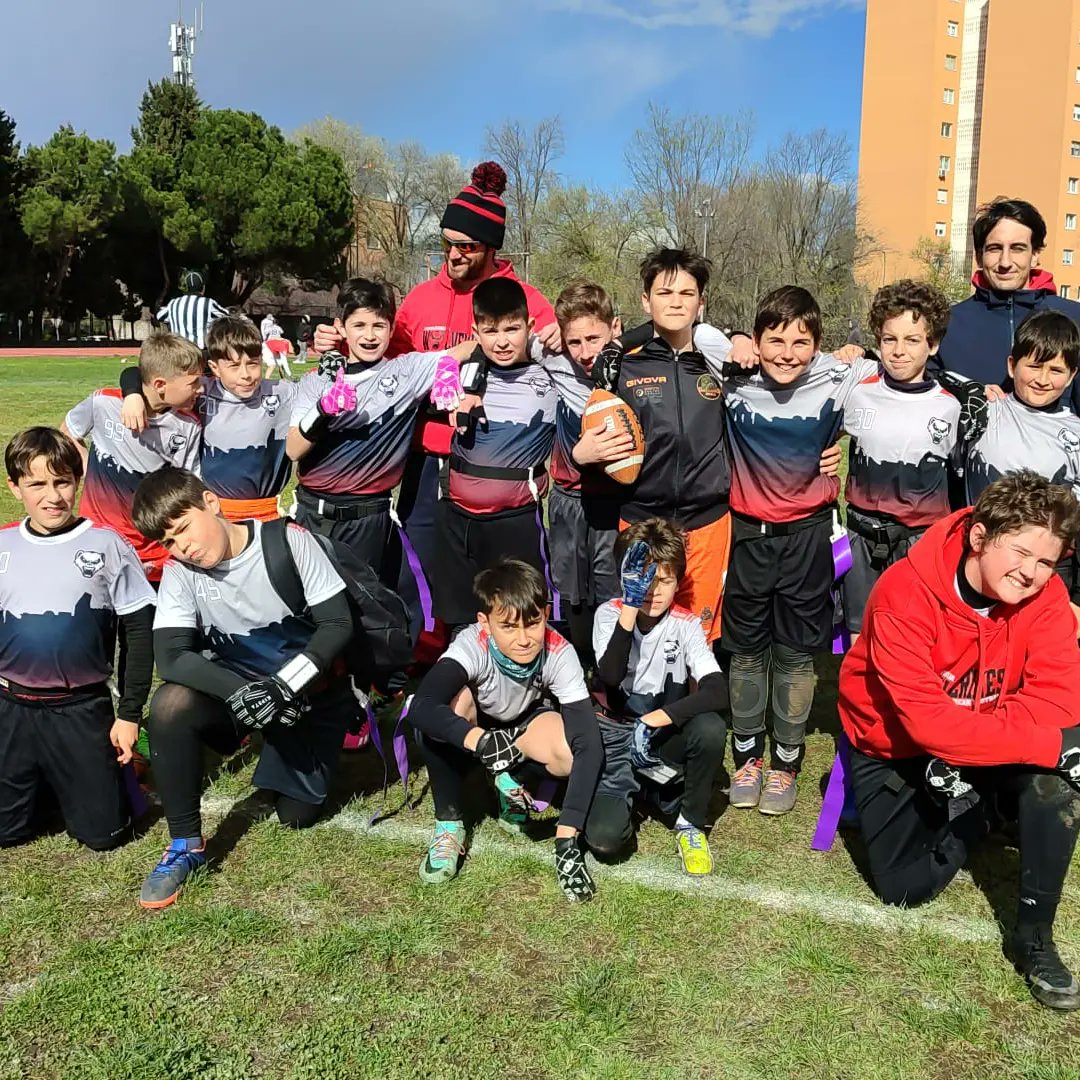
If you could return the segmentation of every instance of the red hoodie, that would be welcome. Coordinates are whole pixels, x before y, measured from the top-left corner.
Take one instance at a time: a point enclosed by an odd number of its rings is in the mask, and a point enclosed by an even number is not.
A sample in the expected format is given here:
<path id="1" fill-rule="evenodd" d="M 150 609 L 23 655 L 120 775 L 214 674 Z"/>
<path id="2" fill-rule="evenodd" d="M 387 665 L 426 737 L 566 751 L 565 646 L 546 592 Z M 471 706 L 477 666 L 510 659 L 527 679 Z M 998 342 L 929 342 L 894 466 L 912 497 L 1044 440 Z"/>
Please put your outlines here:
<path id="1" fill-rule="evenodd" d="M 1052 273 L 1042 268 L 1035 268 L 1030 273 L 1028 282 L 1024 289 L 1034 291 L 1047 291 L 1056 295 L 1058 290 Z M 977 269 L 972 275 L 971 284 L 976 288 L 989 289 L 993 288 L 982 269 Z"/>
<path id="2" fill-rule="evenodd" d="M 885 571 L 870 596 L 862 634 L 841 666 L 838 707 L 843 728 L 855 749 L 877 758 L 894 759 L 930 754 L 958 765 L 984 766 L 1022 764 L 1053 768 L 1061 752 L 1060 729 L 1075 725 L 1080 717 L 1080 651 L 1077 647 L 1076 623 L 1063 582 L 1056 576 L 1038 594 L 1016 606 L 997 605 L 986 618 L 977 614 L 956 595 L 956 573 L 965 552 L 965 525 L 971 510 L 962 510 L 933 525 L 905 558 Z"/>
<path id="3" fill-rule="evenodd" d="M 436 277 L 416 286 L 407 294 L 398 310 L 387 355 L 392 356 L 411 351 L 433 351 L 450 348 L 471 336 L 473 323 L 472 292 L 480 282 L 471 283 L 468 289 L 460 289 L 450 280 L 444 264 Z M 445 417 L 422 417 L 413 443 L 428 451 L 445 456 L 449 454 L 452 431 Z M 531 285 L 521 282 L 527 298 L 530 317 L 535 320 L 534 330 L 539 330 L 555 321 L 554 309 L 541 292 Z M 504 259 L 495 259 L 492 277 L 507 277 L 518 280 L 511 263 Z"/>

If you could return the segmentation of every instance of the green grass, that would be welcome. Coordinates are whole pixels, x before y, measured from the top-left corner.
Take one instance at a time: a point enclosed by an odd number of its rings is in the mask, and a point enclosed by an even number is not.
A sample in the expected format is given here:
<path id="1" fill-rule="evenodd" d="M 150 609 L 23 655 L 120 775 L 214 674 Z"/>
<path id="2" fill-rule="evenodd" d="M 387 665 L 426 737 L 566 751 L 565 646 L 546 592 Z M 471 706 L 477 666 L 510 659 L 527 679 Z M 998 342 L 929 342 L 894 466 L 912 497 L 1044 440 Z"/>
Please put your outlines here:
<path id="1" fill-rule="evenodd" d="M 601 875 L 599 897 L 582 909 L 568 906 L 555 886 L 548 840 L 506 840 L 488 821 L 459 880 L 442 889 L 423 888 L 415 874 L 422 844 L 328 826 L 300 835 L 281 830 L 248 795 L 252 764 L 242 761 L 210 782 L 215 805 L 244 800 L 216 829 L 214 867 L 187 890 L 180 904 L 159 916 L 143 913 L 135 904 L 139 884 L 166 841 L 162 822 L 119 852 L 97 857 L 57 834 L 0 854 L 0 1076 L 154 1080 L 278 1078 L 593 1078 L 607 1080 L 786 1077 L 857 1078 L 1080 1078 L 1080 1024 L 1037 1008 L 1004 960 L 996 937 L 967 944 L 910 922 L 882 927 L 847 924 L 747 900 L 718 900 Z M 764 901 L 768 889 L 872 902 L 844 842 L 822 855 L 808 849 L 835 733 L 835 661 L 824 660 L 814 709 L 799 806 L 778 821 L 724 808 L 712 837 L 717 876 L 745 885 Z M 0 436 L 32 422 L 57 422 L 71 402 L 117 375 L 114 360 L 0 361 L 4 389 Z M 938 923 L 988 928 L 1015 903 L 1016 852 L 992 847 L 925 912 Z M 349 809 L 368 817 L 381 802 L 381 773 L 369 752 L 348 758 L 336 795 Z M 668 832 L 651 820 L 641 828 L 640 854 L 622 869 L 679 865 Z M 1057 934 L 1066 958 L 1080 965 L 1078 881 L 1070 879 Z M 428 796 L 384 827 L 429 827 L 433 815 Z"/>

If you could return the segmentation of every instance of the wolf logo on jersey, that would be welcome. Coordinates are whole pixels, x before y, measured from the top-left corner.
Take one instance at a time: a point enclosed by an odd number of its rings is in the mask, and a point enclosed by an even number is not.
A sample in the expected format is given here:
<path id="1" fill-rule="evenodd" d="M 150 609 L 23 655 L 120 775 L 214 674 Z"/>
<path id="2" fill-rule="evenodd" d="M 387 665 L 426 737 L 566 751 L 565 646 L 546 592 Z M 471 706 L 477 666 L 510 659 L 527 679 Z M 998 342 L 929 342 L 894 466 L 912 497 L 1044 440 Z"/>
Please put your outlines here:
<path id="1" fill-rule="evenodd" d="M 666 665 L 674 665 L 678 659 L 681 649 L 681 645 L 678 639 L 672 638 L 665 639 L 663 647 Z"/>
<path id="2" fill-rule="evenodd" d="M 948 438 L 952 430 L 952 425 L 949 421 L 936 417 L 934 417 L 929 420 L 927 429 L 935 446 L 940 445 Z"/>
<path id="3" fill-rule="evenodd" d="M 170 451 L 177 453 L 184 449 L 187 441 L 183 435 L 177 433 L 170 436 L 168 446 Z"/>
<path id="4" fill-rule="evenodd" d="M 75 556 L 74 563 L 84 578 L 90 579 L 104 567 L 105 563 L 103 554 L 99 551 L 79 550 Z"/>
<path id="5" fill-rule="evenodd" d="M 271 417 L 275 416 L 281 403 L 280 397 L 275 393 L 264 398 L 263 403 L 263 408 Z"/>
<path id="6" fill-rule="evenodd" d="M 1069 453 L 1075 453 L 1080 452 L 1080 437 L 1075 432 L 1063 427 L 1058 431 L 1057 438 L 1061 446 Z"/>
<path id="7" fill-rule="evenodd" d="M 381 378 L 378 383 L 379 390 L 387 397 L 391 397 L 396 393 L 398 385 L 398 378 L 392 375 L 388 375 Z"/>

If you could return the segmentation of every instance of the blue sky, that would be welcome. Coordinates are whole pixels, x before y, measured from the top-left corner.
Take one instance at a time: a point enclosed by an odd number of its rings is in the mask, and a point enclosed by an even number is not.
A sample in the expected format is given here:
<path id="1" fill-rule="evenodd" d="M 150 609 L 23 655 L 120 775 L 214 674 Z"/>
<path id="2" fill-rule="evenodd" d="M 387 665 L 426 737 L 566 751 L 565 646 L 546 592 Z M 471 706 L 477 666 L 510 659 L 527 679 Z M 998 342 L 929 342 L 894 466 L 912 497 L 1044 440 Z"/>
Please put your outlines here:
<path id="1" fill-rule="evenodd" d="M 392 141 L 417 140 L 429 150 L 455 152 L 467 166 L 481 159 L 485 126 L 513 117 L 527 124 L 558 113 L 566 130 L 566 152 L 557 169 L 568 179 L 613 188 L 627 183 L 623 149 L 652 101 L 678 112 L 753 113 L 758 150 L 792 132 L 824 126 L 847 135 L 854 153 L 858 139 L 865 0 L 447 0 L 315 0 L 306 4 L 279 0 L 206 0 L 206 26 L 194 60 L 198 91 L 207 105 L 256 111 L 285 130 L 330 114 Z M 139 98 L 147 82 L 169 72 L 168 25 L 176 17 L 176 0 L 31 0 L 4 5 L 5 57 L 0 69 L 0 106 L 15 118 L 22 144 L 43 142 L 64 121 L 126 149 Z"/>

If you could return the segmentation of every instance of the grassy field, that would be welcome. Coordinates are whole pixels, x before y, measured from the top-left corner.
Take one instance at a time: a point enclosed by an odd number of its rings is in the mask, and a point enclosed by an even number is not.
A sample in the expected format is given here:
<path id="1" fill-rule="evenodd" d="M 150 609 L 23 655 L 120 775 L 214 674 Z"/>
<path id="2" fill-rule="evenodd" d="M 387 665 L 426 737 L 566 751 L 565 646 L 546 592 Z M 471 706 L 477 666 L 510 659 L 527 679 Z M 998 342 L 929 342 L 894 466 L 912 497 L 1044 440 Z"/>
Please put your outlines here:
<path id="1" fill-rule="evenodd" d="M 1015 902 L 1016 852 L 991 845 L 938 901 L 917 912 L 886 911 L 874 901 L 859 870 L 859 847 L 844 837 L 825 855 L 810 852 L 809 841 L 833 750 L 836 664 L 823 660 L 797 811 L 777 821 L 729 809 L 718 792 L 714 876 L 702 883 L 681 877 L 670 835 L 654 820 L 643 823 L 638 854 L 619 866 L 598 868 L 598 899 L 578 909 L 562 900 L 550 862 L 551 821 L 537 822 L 538 839 L 511 839 L 492 826 L 488 796 L 477 783 L 473 851 L 458 881 L 439 890 L 422 887 L 415 873 L 433 815 L 422 777 L 414 777 L 415 803 L 368 830 L 366 821 L 381 804 L 381 770 L 369 751 L 348 758 L 335 793 L 335 816 L 307 834 L 288 834 L 266 818 L 267 805 L 248 788 L 253 763 L 241 757 L 215 773 L 206 789 L 214 864 L 171 911 L 151 916 L 136 906 L 139 883 L 166 843 L 165 825 L 152 817 L 135 843 L 104 857 L 85 852 L 60 833 L 0 854 L 0 1078 L 350 1078 L 357 1077 L 698 1078 L 814 1077 L 829 1078 L 1080 1077 L 1080 1021 L 1041 1010 L 1002 958 L 999 920 L 1009 924 Z M 58 422 L 71 402 L 116 378 L 115 360 L 0 360 L 0 437 L 32 422 Z M 1080 881 L 1074 875 L 1061 910 L 1058 939 L 1066 958 L 1080 967 Z M 388 805 L 401 806 L 401 788 L 393 788 Z M 4 517 L 16 509 L 4 491 Z"/>

